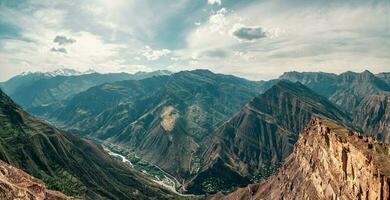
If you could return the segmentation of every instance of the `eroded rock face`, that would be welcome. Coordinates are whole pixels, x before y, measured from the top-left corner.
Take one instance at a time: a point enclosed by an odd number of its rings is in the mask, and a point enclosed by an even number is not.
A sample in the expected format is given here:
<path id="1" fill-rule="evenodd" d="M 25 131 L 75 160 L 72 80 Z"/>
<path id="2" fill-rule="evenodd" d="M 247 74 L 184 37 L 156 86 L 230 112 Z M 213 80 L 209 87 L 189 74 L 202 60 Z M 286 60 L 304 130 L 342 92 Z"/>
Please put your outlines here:
<path id="1" fill-rule="evenodd" d="M 302 132 L 293 152 L 285 161 L 278 174 L 271 177 L 262 184 L 253 184 L 238 190 L 226 196 L 220 194 L 213 197 L 213 199 L 232 199 L 236 200 L 241 199 L 371 199 L 389 199 L 390 169 L 390 163 L 389 146 L 378 141 L 370 137 L 364 137 L 358 134 L 327 120 L 313 119 L 309 124 Z"/>
<path id="2" fill-rule="evenodd" d="M 0 160 L 0 199 L 5 200 L 16 200 L 14 199 L 22 200 L 26 199 L 33 200 L 75 200 L 75 198 L 69 197 L 59 192 L 46 189 L 45 184 L 40 180 L 33 177 L 19 169 L 16 168 Z"/>
<path id="3" fill-rule="evenodd" d="M 176 109 L 172 106 L 166 106 L 168 107 L 164 107 L 162 112 L 160 116 L 162 118 L 161 125 L 165 131 L 171 131 L 174 129 L 176 122 L 180 115 L 179 114 Z"/>

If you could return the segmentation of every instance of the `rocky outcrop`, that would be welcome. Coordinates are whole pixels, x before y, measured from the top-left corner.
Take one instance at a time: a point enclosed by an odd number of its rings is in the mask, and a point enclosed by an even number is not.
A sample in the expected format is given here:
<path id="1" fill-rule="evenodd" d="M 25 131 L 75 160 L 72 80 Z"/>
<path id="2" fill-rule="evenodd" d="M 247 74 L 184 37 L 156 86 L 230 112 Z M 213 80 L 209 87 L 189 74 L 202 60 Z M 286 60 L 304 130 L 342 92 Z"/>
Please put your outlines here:
<path id="1" fill-rule="evenodd" d="M 238 190 L 226 196 L 219 194 L 211 199 L 237 200 L 242 199 L 357 199 L 373 199 L 382 200 L 390 198 L 390 162 L 389 145 L 382 143 L 371 137 L 363 136 L 357 133 L 347 129 L 331 121 L 315 118 L 307 126 L 301 133 L 298 141 L 295 146 L 294 151 L 284 162 L 278 173 L 270 178 L 262 184 L 253 184 Z"/>
<path id="2" fill-rule="evenodd" d="M 40 180 L 33 177 L 19 169 L 16 168 L 0 160 L 0 199 L 5 200 L 12 200 L 17 199 L 24 200 L 22 199 L 39 200 L 75 200 L 75 198 L 69 197 L 59 192 L 51 190 L 46 189 L 45 184 Z"/>
<path id="3" fill-rule="evenodd" d="M 174 128 L 177 120 L 180 116 L 178 112 L 176 111 L 174 107 L 170 106 L 166 107 L 165 106 L 160 116 L 162 118 L 162 122 L 161 120 L 160 124 L 165 131 L 172 131 Z"/>

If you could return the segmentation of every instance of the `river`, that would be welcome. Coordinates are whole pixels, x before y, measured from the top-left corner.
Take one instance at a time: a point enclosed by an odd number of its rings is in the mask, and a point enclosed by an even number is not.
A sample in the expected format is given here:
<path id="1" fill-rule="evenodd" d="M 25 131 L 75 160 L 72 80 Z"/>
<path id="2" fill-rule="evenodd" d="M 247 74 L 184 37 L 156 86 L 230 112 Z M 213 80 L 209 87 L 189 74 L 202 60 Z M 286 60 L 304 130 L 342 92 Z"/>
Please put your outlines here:
<path id="1" fill-rule="evenodd" d="M 157 184 L 173 192 L 178 195 L 183 196 L 191 197 L 195 197 L 196 195 L 187 194 L 183 194 L 177 191 L 176 188 L 177 181 L 173 176 L 172 179 L 168 173 L 168 175 L 164 175 L 166 180 L 165 181 L 159 180 L 154 179 L 152 175 L 146 171 L 142 170 L 141 173 L 145 174 L 149 177 L 151 177 L 151 180 Z M 128 164 L 133 168 L 135 169 L 133 163 L 124 156 L 120 154 L 114 152 L 105 146 L 103 146 L 103 149 L 110 155 L 115 157 L 120 158 L 121 161 Z M 167 173 L 157 166 L 154 166 L 159 169 L 162 173 L 167 174 Z M 168 184 L 166 183 L 167 181 L 171 183 L 172 184 Z"/>

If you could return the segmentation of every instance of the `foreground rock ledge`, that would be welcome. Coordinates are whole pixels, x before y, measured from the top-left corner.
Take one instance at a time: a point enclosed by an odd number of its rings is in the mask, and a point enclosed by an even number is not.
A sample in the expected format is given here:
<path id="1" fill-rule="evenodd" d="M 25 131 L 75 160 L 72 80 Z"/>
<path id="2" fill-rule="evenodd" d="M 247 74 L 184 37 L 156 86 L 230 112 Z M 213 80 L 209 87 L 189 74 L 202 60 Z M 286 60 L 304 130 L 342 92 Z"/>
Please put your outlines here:
<path id="1" fill-rule="evenodd" d="M 50 200 L 76 200 L 75 198 L 69 197 L 60 192 L 50 190 L 46 189 L 44 183 L 40 180 L 33 177 L 23 171 L 8 164 L 0 160 L 0 199 L 3 200 Z"/>
<path id="2" fill-rule="evenodd" d="M 380 142 L 370 137 L 366 137 L 345 128 L 330 121 L 317 118 L 314 118 L 301 133 L 299 139 L 294 148 L 294 152 L 285 160 L 277 175 L 271 176 L 266 182 L 259 184 L 252 184 L 244 188 L 241 188 L 226 196 L 219 194 L 215 195 L 211 199 L 239 200 L 244 199 L 311 199 L 315 200 L 320 199 L 358 199 L 381 200 L 389 199 L 390 169 L 390 164 L 389 145 Z"/>

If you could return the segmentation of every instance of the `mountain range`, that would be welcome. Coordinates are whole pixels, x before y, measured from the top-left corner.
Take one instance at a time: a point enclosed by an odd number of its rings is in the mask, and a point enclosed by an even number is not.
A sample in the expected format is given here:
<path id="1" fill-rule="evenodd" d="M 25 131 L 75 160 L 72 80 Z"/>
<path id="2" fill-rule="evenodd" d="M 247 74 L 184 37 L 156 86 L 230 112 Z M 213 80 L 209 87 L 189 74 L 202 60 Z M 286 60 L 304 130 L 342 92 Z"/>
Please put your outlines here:
<path id="1" fill-rule="evenodd" d="M 138 80 L 130 80 L 104 84 L 90 89 L 75 96 L 57 107 L 52 108 L 43 116 L 48 119 L 54 121 L 72 132 L 114 142 L 133 150 L 147 161 L 158 166 L 182 180 L 189 176 L 198 170 L 192 166 L 197 166 L 204 139 L 227 118 L 238 110 L 253 97 L 262 91 L 259 83 L 231 76 L 212 73 L 206 70 L 196 70 L 176 73 L 170 76 L 161 76 Z"/>
<path id="2" fill-rule="evenodd" d="M 110 199 L 133 198 L 174 198 L 203 198 L 203 195 L 218 194 L 209 196 L 215 199 L 283 199 L 306 198 L 310 199 L 347 198 L 352 196 L 341 195 L 339 190 L 361 197 L 376 197 L 377 188 L 370 188 L 361 181 L 361 189 L 355 185 L 341 186 L 338 174 L 345 170 L 343 152 L 338 152 L 340 147 L 347 145 L 349 150 L 356 148 L 352 156 L 360 160 L 369 159 L 368 155 L 378 155 L 382 159 L 386 152 L 390 137 L 389 82 L 389 73 L 373 74 L 367 70 L 361 73 L 347 72 L 340 74 L 317 72 L 287 72 L 278 78 L 270 81 L 251 81 L 229 75 L 219 74 L 206 70 L 195 70 L 173 73 L 158 71 L 149 73 L 123 74 L 87 74 L 63 76 L 46 76 L 38 73 L 15 77 L 0 85 L 20 107 L 3 94 L 5 105 L 13 105 L 12 112 L 6 110 L 1 124 L 19 124 L 6 126 L 0 153 L 2 159 L 44 181 L 49 189 L 59 190 L 67 195 L 84 198 L 106 198 Z M 143 171 L 138 172 L 135 166 L 129 167 L 107 155 L 104 149 L 88 139 L 113 147 L 127 159 L 139 161 L 162 171 L 175 179 L 174 192 L 161 188 L 148 178 Z M 381 162 L 373 161 L 370 168 L 360 163 L 353 163 L 370 172 L 384 169 Z M 348 173 L 355 173 L 345 175 L 345 184 L 356 181 L 358 172 L 347 165 Z M 5 141 L 20 132 L 29 133 L 22 139 L 12 139 L 17 145 L 5 146 L 14 143 Z M 56 125 L 68 133 L 24 112 L 21 107 L 31 113 Z M 355 140 L 368 141 L 368 149 L 356 145 Z M 14 146 L 27 146 L 32 150 L 10 150 Z M 177 196 L 175 190 L 200 196 Z M 53 139 L 35 139 L 35 132 Z M 331 169 L 330 173 L 309 169 L 315 165 L 320 170 Z M 81 165 L 73 160 L 84 163 L 97 162 L 94 166 Z M 95 180 L 98 176 L 106 177 L 105 183 Z M 88 175 L 86 179 L 84 171 L 89 171 L 97 176 Z M 352 133 L 338 137 L 339 131 Z M 341 143 L 329 150 L 330 140 L 332 144 Z M 360 136 L 357 131 L 373 137 Z M 360 151 L 367 157 L 357 157 Z M 134 191 L 140 196 L 133 197 Z M 384 154 L 374 153 L 384 150 Z M 312 176 L 316 179 L 309 179 L 305 177 Z M 68 179 L 78 183 L 69 183 Z M 27 159 L 29 164 L 22 164 Z M 296 161 L 302 159 L 303 164 Z"/>
<path id="3" fill-rule="evenodd" d="M 382 73 L 375 75 L 367 70 L 361 73 L 346 72 L 339 75 L 326 73 L 307 73 L 289 72 L 282 75 L 279 79 L 281 79 L 300 82 L 319 94 L 324 96 L 350 114 L 355 125 L 359 126 L 366 134 L 372 135 L 388 143 L 390 142 L 390 124 L 389 111 L 388 109 L 390 92 L 389 73 Z"/>
<path id="4" fill-rule="evenodd" d="M 162 70 L 147 73 L 145 72 L 139 72 L 134 74 L 120 73 L 114 73 L 102 74 L 91 71 L 88 71 L 84 73 L 68 69 L 63 69 L 45 73 L 39 72 L 31 73 L 26 73 L 16 76 L 1 84 L 2 90 L 15 100 L 20 105 L 27 110 L 39 106 L 48 105 L 71 97 L 76 94 L 98 85 L 105 83 L 133 79 L 138 79 L 169 74 L 169 71 L 160 71 Z"/>

